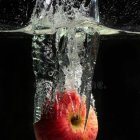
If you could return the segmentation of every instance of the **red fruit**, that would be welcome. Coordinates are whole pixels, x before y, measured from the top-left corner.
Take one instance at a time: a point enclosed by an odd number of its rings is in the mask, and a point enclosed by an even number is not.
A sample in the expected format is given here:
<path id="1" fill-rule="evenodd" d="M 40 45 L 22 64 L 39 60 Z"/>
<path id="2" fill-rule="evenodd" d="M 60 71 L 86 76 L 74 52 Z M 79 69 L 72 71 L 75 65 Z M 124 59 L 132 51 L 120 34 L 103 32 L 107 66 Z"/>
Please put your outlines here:
<path id="1" fill-rule="evenodd" d="M 80 98 L 80 96 L 74 91 L 66 91 L 63 93 L 58 93 L 57 92 L 56 97 L 51 107 L 47 113 L 43 112 L 41 119 L 36 123 L 35 122 L 34 127 L 36 138 L 38 140 L 95 140 L 97 135 L 98 127 L 97 118 L 93 108 L 91 106 L 90 108 L 88 118 L 85 129 L 84 128 L 85 122 L 86 108 L 85 101 L 84 97 Z M 48 104 L 48 99 L 47 102 Z"/>

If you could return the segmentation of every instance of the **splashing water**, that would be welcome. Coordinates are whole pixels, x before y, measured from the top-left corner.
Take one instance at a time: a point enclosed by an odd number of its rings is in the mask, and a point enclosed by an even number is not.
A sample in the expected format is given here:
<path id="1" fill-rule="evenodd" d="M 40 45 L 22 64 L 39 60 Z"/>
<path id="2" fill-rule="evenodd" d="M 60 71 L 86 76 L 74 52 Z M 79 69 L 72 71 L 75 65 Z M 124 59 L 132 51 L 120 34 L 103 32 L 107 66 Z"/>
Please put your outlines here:
<path id="1" fill-rule="evenodd" d="M 81 19 L 85 20 L 84 17 L 87 17 L 92 16 L 95 20 L 99 22 L 99 17 L 97 1 L 95 0 L 90 0 L 92 1 L 88 3 L 84 1 L 66 0 L 58 0 L 60 1 L 52 0 L 41 0 L 43 1 L 37 0 L 35 8 L 31 19 L 33 28 L 34 29 L 50 28 L 55 30 L 56 28 L 68 26 L 66 25 L 71 24 L 72 21 L 80 21 Z"/>
<path id="2" fill-rule="evenodd" d="M 63 92 L 62 93 L 66 90 L 74 90 L 82 96 L 85 95 L 86 97 L 86 104 L 87 112 L 86 119 L 88 118 L 88 114 L 90 106 L 93 102 L 92 91 L 92 81 L 95 64 L 96 60 L 97 50 L 99 40 L 99 36 L 95 28 L 92 27 L 95 22 L 90 16 L 91 14 L 95 19 L 99 20 L 97 12 L 94 16 L 92 15 L 96 12 L 90 10 L 97 7 L 95 1 L 91 1 L 91 3 L 79 2 L 67 0 L 63 1 L 49 1 L 51 0 L 42 1 L 38 0 L 31 20 L 32 22 L 32 27 L 36 33 L 33 38 L 33 57 L 34 71 L 36 78 L 36 83 L 35 106 L 35 122 L 40 120 L 42 109 L 42 105 L 47 97 L 52 102 L 56 97 L 55 93 L 59 92 Z M 50 101 L 45 107 L 49 109 L 51 106 Z"/>
<path id="3" fill-rule="evenodd" d="M 46 96 L 50 99 L 54 99 L 56 91 L 64 91 L 65 89 L 69 90 L 71 89 L 75 89 L 82 95 L 86 95 L 89 103 L 89 101 L 92 91 L 92 79 L 96 55 L 97 48 L 97 44 L 95 44 L 98 38 L 98 34 L 92 29 L 90 30 L 91 34 L 79 27 L 79 28 L 72 29 L 69 31 L 65 29 L 60 28 L 55 34 L 38 35 L 34 36 L 33 41 L 33 54 L 34 70 L 36 77 L 36 84 L 35 111 L 35 118 L 36 118 L 35 122 L 40 119 L 42 102 L 43 103 Z"/>

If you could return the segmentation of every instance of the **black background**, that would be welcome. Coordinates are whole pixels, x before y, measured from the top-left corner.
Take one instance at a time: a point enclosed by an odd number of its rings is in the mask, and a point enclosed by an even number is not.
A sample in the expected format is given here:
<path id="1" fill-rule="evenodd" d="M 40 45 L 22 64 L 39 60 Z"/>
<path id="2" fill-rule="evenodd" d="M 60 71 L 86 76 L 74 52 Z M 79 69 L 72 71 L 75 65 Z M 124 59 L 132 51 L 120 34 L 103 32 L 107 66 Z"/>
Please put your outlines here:
<path id="1" fill-rule="evenodd" d="M 135 31 L 140 31 L 140 1 L 138 0 L 99 0 L 100 19 L 100 22 L 105 25 L 112 28 L 128 30 Z"/>
<path id="2" fill-rule="evenodd" d="M 32 41 L 30 36 L 25 36 L 22 34 L 8 34 L 0 33 L 0 87 L 0 121 L 1 119 L 0 128 L 0 139 L 3 140 L 34 140 L 33 127 L 33 108 L 34 92 L 34 88 L 33 86 L 34 82 L 34 78 L 32 66 L 31 49 L 31 45 Z"/>
<path id="3" fill-rule="evenodd" d="M 131 139 L 139 140 L 140 138 L 139 131 L 140 133 L 140 110 L 139 112 L 140 104 L 140 36 L 122 35 L 117 36 L 112 36 L 102 37 L 99 50 L 97 62 L 95 70 L 94 81 L 94 92 L 93 92 L 95 99 L 96 107 L 98 115 L 99 127 L 98 140 L 133 140 Z"/>
<path id="4" fill-rule="evenodd" d="M 98 58 L 94 78 L 94 94 L 96 101 L 96 108 L 98 113 L 99 127 L 98 140 L 139 140 L 140 138 L 139 131 L 140 133 L 140 110 L 139 112 L 140 102 L 140 36 L 121 35 L 123 36 L 105 37 L 101 37 Z M 0 139 L 5 140 L 34 140 L 33 125 L 33 109 L 34 87 L 33 88 L 34 79 L 31 54 L 31 36 L 23 34 L 8 34 L 0 33 L 0 104 L 0 118 L 1 122 L 0 129 Z M 134 15 L 129 14 L 126 16 L 123 11 L 122 14 L 118 14 L 121 9 L 119 6 L 123 8 L 128 2 L 131 3 L 131 1 L 122 1 L 121 3 L 118 1 L 108 1 L 99 0 L 100 15 L 101 23 L 114 28 L 127 28 L 128 19 L 132 23 L 129 27 L 130 30 L 138 30 L 139 20 L 139 3 L 132 7 L 132 4 L 129 5 L 129 13 L 134 13 L 131 11 L 135 8 L 137 9 Z M 26 1 L 24 2 L 20 0 L 0 0 L 0 21 L 1 27 L 8 27 L 9 29 L 14 28 L 19 28 L 28 24 L 32 11 L 34 5 L 34 1 Z M 18 5 L 22 5 L 24 8 L 23 12 L 18 11 Z M 15 18 L 17 14 L 16 13 L 20 14 L 19 18 Z M 12 2 L 15 6 L 9 6 Z M 25 16 L 25 10 L 27 10 L 27 16 Z M 12 9 L 16 12 L 13 15 Z M 115 5 L 111 10 L 111 5 Z M 117 9 L 116 11 L 112 9 Z M 117 20 L 117 22 L 112 21 Z"/>
<path id="5" fill-rule="evenodd" d="M 0 29 L 16 29 L 26 26 L 28 23 L 29 25 L 30 18 L 33 11 L 33 7 L 35 6 L 35 0 L 0 0 Z"/>

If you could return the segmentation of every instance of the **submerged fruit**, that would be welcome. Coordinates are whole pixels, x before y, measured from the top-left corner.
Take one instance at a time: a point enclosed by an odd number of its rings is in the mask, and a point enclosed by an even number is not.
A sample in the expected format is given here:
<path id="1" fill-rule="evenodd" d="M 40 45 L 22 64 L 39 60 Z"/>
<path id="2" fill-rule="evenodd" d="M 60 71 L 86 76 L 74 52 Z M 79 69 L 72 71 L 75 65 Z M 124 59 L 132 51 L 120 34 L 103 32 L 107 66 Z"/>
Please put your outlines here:
<path id="1" fill-rule="evenodd" d="M 93 108 L 91 105 L 89 112 L 88 119 L 86 125 L 86 127 L 84 127 L 85 123 L 86 109 L 85 98 L 83 97 L 79 98 L 81 97 L 74 91 L 66 91 L 63 93 L 58 93 L 57 92 L 56 97 L 51 106 L 47 112 L 43 111 L 41 119 L 36 123 L 35 122 L 34 127 L 36 138 L 38 140 L 95 140 L 97 135 L 98 127 L 97 118 Z M 48 98 L 43 106 L 44 110 L 45 110 L 46 104 L 48 104 Z"/>

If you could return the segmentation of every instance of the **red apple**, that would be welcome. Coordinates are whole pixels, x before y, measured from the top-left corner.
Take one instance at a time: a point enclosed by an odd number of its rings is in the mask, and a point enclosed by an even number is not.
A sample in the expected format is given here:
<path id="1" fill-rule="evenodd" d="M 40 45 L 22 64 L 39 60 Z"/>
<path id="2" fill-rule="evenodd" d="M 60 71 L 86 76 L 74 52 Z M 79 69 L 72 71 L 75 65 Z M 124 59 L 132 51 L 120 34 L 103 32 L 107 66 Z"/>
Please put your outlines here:
<path id="1" fill-rule="evenodd" d="M 80 95 L 74 91 L 66 91 L 63 93 L 57 93 L 56 96 L 55 100 L 53 101 L 52 105 L 46 114 L 44 110 L 41 117 L 41 118 L 38 122 L 34 124 L 35 135 L 37 140 L 95 140 L 97 135 L 98 127 L 97 118 L 93 108 L 91 105 L 89 112 L 88 119 L 86 125 L 86 127 L 84 127 L 85 123 L 86 109 L 85 99 L 84 97 L 80 98 Z M 46 101 L 43 107 L 45 110 L 45 104 L 49 103 L 47 98 Z"/>

